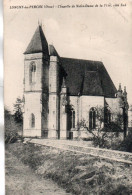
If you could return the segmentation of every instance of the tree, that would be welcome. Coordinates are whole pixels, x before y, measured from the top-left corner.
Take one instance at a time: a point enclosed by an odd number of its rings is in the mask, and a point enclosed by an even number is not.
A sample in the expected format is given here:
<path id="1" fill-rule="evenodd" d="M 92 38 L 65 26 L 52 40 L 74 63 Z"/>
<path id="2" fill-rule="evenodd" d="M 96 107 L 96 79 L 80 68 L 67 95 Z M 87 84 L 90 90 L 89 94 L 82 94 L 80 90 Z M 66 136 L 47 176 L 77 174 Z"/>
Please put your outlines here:
<path id="1" fill-rule="evenodd" d="M 23 114 L 22 110 L 23 108 L 23 101 L 19 96 L 16 100 L 16 103 L 14 105 L 14 113 L 15 121 L 18 122 L 18 123 L 23 121 Z"/>
<path id="2" fill-rule="evenodd" d="M 121 100 L 120 101 L 120 108 L 122 108 L 123 114 L 123 125 L 124 137 L 124 141 L 125 139 L 127 134 L 128 120 L 128 112 L 129 106 L 127 100 L 127 96 L 123 96 Z"/>
<path id="3" fill-rule="evenodd" d="M 82 119 L 80 123 L 78 125 L 79 129 L 83 128 L 93 136 L 93 142 L 95 146 L 103 147 L 107 147 L 109 141 L 111 140 L 112 143 L 112 139 L 116 136 L 117 132 L 121 131 L 121 127 L 123 119 L 122 114 L 119 112 L 118 111 L 111 113 L 113 115 L 114 119 L 114 120 L 112 123 L 109 119 L 109 122 L 106 122 L 106 115 L 107 107 L 98 106 L 93 109 L 96 111 L 96 127 L 95 129 L 89 128 L 89 122 L 84 119 Z"/>

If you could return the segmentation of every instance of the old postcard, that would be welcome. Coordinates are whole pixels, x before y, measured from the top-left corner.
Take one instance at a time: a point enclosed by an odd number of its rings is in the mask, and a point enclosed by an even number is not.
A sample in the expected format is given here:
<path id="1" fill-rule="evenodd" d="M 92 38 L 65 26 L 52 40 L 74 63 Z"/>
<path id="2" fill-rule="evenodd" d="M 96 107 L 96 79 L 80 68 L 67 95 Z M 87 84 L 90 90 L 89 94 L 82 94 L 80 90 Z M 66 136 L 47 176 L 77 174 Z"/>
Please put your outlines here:
<path id="1" fill-rule="evenodd" d="M 68 194 L 85 195 L 132 194 L 132 152 L 132 51 L 132 0 L 96 0 L 92 1 L 88 0 L 78 0 L 74 1 L 70 0 L 33 0 L 4 0 L 4 89 L 5 123 L 5 187 L 7 195 L 36 195 L 40 194 L 49 195 L 63 195 Z"/>

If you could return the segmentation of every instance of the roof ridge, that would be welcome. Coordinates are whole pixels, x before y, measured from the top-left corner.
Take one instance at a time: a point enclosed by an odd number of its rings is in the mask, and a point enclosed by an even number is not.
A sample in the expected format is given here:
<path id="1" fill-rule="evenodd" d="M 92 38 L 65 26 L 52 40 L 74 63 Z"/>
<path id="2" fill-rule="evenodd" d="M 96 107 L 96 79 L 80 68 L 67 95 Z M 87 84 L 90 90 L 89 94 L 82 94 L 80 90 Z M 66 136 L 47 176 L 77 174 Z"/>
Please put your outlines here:
<path id="1" fill-rule="evenodd" d="M 73 58 L 65 57 L 61 57 L 61 58 L 65 59 L 78 60 L 83 61 L 96 62 L 103 64 L 103 62 L 101 61 L 90 60 L 84 59 Z"/>
<path id="2" fill-rule="evenodd" d="M 47 45 L 47 50 L 48 48 L 48 44 L 47 40 L 45 36 L 41 25 L 39 25 L 39 30 L 41 42 L 42 46 L 42 50 L 45 50 L 45 48 L 43 48 L 43 42 L 42 38 L 46 39 L 43 41 L 45 41 Z"/>
<path id="3" fill-rule="evenodd" d="M 41 34 L 40 29 L 41 31 L 41 26 L 39 24 L 38 28 L 39 26 L 39 33 L 41 41 L 41 46 L 43 51 L 43 47 Z"/>

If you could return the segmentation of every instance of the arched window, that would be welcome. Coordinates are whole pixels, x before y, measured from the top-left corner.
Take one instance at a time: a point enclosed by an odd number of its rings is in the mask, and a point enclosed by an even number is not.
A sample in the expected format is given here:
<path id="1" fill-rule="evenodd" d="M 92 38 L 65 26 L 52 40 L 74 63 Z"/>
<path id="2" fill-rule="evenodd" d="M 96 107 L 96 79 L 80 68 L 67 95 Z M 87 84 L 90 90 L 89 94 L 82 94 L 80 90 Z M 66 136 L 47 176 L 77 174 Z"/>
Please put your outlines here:
<path id="1" fill-rule="evenodd" d="M 34 128 L 35 126 L 35 116 L 32 112 L 31 117 L 31 128 Z"/>
<path id="2" fill-rule="evenodd" d="M 105 112 L 104 117 L 105 121 L 104 119 L 105 123 L 106 124 L 107 124 L 111 123 L 111 111 L 107 108 L 105 108 Z"/>
<path id="3" fill-rule="evenodd" d="M 91 129 L 95 129 L 96 127 L 96 112 L 95 108 L 91 108 L 89 112 L 89 128 Z"/>
<path id="4" fill-rule="evenodd" d="M 70 130 L 70 129 L 75 128 L 75 111 L 70 105 L 69 109 L 67 106 L 67 129 Z"/>
<path id="5" fill-rule="evenodd" d="M 72 128 L 75 128 L 75 111 L 73 109 L 72 114 Z"/>
<path id="6" fill-rule="evenodd" d="M 29 75 L 29 82 L 31 83 L 35 83 L 36 70 L 36 66 L 35 62 L 31 62 L 30 66 Z"/>

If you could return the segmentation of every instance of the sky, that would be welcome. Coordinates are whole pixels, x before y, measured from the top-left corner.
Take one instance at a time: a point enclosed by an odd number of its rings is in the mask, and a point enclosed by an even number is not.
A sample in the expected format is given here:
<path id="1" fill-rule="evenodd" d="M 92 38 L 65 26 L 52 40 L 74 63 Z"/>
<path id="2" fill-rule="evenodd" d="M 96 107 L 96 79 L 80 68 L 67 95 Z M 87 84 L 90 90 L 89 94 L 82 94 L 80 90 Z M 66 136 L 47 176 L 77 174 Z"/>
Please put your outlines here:
<path id="1" fill-rule="evenodd" d="M 122 88 L 126 86 L 128 94 L 128 100 L 129 104 L 132 104 L 132 34 L 132 1 L 130 0 L 121 1 L 121 0 L 116 1 L 108 0 L 95 1 L 85 0 L 76 0 L 76 4 L 74 0 L 51 0 L 31 0 L 25 0 L 21 1 L 13 0 L 6 0 L 4 3 L 4 73 L 4 99 L 5 105 L 8 109 L 13 110 L 13 106 L 18 96 L 22 97 L 23 95 L 24 62 L 24 53 L 38 25 L 38 20 L 42 25 L 43 30 L 49 44 L 53 44 L 57 51 L 61 57 L 68 57 L 82 59 L 102 61 L 117 89 L 121 82 Z M 44 5 L 53 6 L 61 5 L 65 6 L 74 4 L 76 8 L 54 8 L 14 9 L 10 9 L 10 6 L 24 5 Z M 112 7 L 77 8 L 76 5 L 102 4 L 103 5 L 109 2 L 112 4 L 125 2 L 126 6 Z"/>

